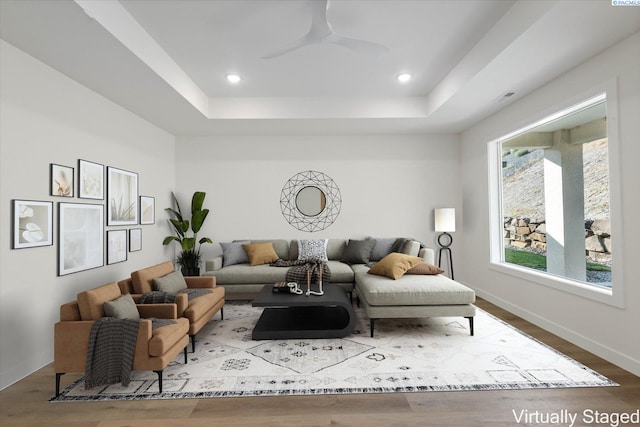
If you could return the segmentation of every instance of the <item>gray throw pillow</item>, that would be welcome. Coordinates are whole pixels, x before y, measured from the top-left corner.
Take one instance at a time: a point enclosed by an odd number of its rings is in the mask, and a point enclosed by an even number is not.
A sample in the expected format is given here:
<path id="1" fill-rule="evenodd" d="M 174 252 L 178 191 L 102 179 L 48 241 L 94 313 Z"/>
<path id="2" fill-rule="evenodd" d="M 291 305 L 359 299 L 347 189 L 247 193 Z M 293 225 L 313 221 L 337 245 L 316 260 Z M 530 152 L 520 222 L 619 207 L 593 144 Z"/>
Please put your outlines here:
<path id="1" fill-rule="evenodd" d="M 379 261 L 387 255 L 392 252 L 392 247 L 397 239 L 395 238 L 374 238 L 375 244 L 371 253 L 370 261 Z"/>
<path id="2" fill-rule="evenodd" d="M 187 288 L 186 282 L 181 272 L 179 271 L 175 271 L 160 278 L 154 278 L 152 282 L 153 282 L 153 287 L 155 291 L 175 293 Z"/>
<path id="3" fill-rule="evenodd" d="M 367 239 L 363 240 L 349 240 L 342 257 L 341 261 L 348 264 L 367 264 L 370 258 L 371 252 L 376 241 L 372 239 Z"/>
<path id="4" fill-rule="evenodd" d="M 249 259 L 242 245 L 252 243 L 245 239 L 244 241 L 237 241 L 226 243 L 220 243 L 223 251 L 223 266 L 239 264 L 249 263 Z"/>
<path id="5" fill-rule="evenodd" d="M 120 319 L 130 319 L 134 320 L 141 319 L 135 303 L 130 294 L 126 294 L 116 299 L 104 303 L 104 309 L 106 317 L 114 317 Z"/>

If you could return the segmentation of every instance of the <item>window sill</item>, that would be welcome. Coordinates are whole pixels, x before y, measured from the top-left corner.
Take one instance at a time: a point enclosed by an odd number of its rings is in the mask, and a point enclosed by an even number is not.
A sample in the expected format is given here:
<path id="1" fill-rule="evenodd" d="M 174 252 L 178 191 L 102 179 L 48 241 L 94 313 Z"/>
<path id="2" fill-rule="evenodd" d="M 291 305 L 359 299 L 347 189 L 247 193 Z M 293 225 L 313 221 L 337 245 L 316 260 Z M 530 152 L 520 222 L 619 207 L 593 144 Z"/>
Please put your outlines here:
<path id="1" fill-rule="evenodd" d="M 624 308 L 624 301 L 622 297 L 623 292 L 614 292 L 614 286 L 616 290 L 621 289 L 619 284 L 613 285 L 612 288 L 601 287 L 561 277 L 556 276 L 543 272 L 511 264 L 505 263 L 490 262 L 488 267 L 492 270 L 513 276 L 548 287 L 595 301 L 619 308 Z"/>

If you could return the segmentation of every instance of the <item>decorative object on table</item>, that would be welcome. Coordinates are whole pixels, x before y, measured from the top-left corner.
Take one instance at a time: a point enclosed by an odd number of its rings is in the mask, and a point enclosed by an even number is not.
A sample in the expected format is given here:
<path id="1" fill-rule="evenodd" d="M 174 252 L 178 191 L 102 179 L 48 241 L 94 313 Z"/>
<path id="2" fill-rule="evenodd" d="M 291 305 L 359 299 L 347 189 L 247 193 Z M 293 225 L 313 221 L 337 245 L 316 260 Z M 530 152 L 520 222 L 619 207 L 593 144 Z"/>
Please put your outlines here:
<path id="1" fill-rule="evenodd" d="M 13 200 L 12 219 L 12 249 L 18 249 L 53 245 L 53 202 L 20 200 Z"/>
<path id="2" fill-rule="evenodd" d="M 272 293 L 281 293 L 296 294 L 301 295 L 305 292 L 301 289 L 300 289 L 298 284 L 294 282 L 288 282 L 282 281 L 284 282 L 279 282 L 274 285 L 272 289 Z"/>
<path id="3" fill-rule="evenodd" d="M 80 159 L 78 162 L 78 198 L 101 200 L 104 200 L 104 165 Z"/>
<path id="4" fill-rule="evenodd" d="M 306 294 L 307 296 L 311 295 L 315 295 L 319 296 L 324 295 L 323 286 L 323 280 L 322 276 L 323 272 L 323 268 L 319 268 L 318 271 L 319 279 L 318 277 L 318 282 L 319 290 L 315 291 L 311 289 L 311 271 L 307 269 L 307 289 Z"/>
<path id="5" fill-rule="evenodd" d="M 74 197 L 74 169 L 71 167 L 54 164 L 50 164 L 50 196 L 70 197 Z"/>
<path id="6" fill-rule="evenodd" d="M 122 262 L 127 260 L 127 230 L 124 229 L 120 230 L 107 230 L 107 263 L 108 265 Z"/>
<path id="7" fill-rule="evenodd" d="M 306 295 L 323 295 L 322 282 L 324 281 L 330 282 L 331 272 L 329 268 L 328 263 L 319 258 L 310 258 L 302 260 L 289 260 L 279 259 L 269 265 L 279 267 L 289 267 L 286 273 L 285 278 L 286 282 L 299 283 L 307 283 Z M 319 285 L 318 290 L 312 290 L 312 285 L 316 283 Z"/>
<path id="8" fill-rule="evenodd" d="M 69 203 L 58 203 L 59 210 L 58 219 L 59 223 L 58 246 L 58 275 L 60 276 L 99 267 L 104 266 L 104 206 L 95 204 Z"/>
<path id="9" fill-rule="evenodd" d="M 107 187 L 108 192 L 107 203 L 107 225 L 134 225 L 138 223 L 138 174 L 136 173 L 112 167 L 107 167 L 107 174 L 108 178 Z"/>
<path id="10" fill-rule="evenodd" d="M 142 228 L 134 228 L 129 230 L 129 252 L 141 251 L 142 247 Z"/>
<path id="11" fill-rule="evenodd" d="M 450 272 L 451 279 L 454 279 L 454 274 L 451 249 L 450 247 L 453 241 L 452 235 L 449 232 L 455 232 L 455 208 L 437 208 L 434 213 L 435 221 L 435 231 L 441 233 L 437 240 L 440 247 L 438 259 L 438 267 L 441 267 L 443 251 L 448 252 Z"/>
<path id="12" fill-rule="evenodd" d="M 144 225 L 149 224 L 155 224 L 155 198 L 150 196 L 140 196 L 140 224 Z"/>
<path id="13" fill-rule="evenodd" d="M 163 245 L 167 245 L 174 241 L 180 244 L 181 251 L 177 257 L 176 262 L 180 265 L 183 275 L 188 276 L 199 276 L 201 259 L 200 254 L 201 245 L 205 243 L 213 243 L 209 237 L 203 237 L 198 240 L 198 233 L 201 229 L 206 218 L 209 213 L 209 209 L 203 209 L 203 204 L 206 194 L 205 192 L 196 191 L 192 196 L 191 205 L 191 215 L 190 219 L 184 218 L 181 211 L 178 200 L 172 192 L 172 198 L 175 208 L 164 208 L 172 216 L 169 220 L 177 236 L 167 236 L 163 241 Z"/>
<path id="14" fill-rule="evenodd" d="M 313 232 L 323 230 L 330 226 L 336 220 L 341 208 L 341 192 L 333 180 L 322 172 L 310 170 L 298 173 L 289 179 L 281 191 L 280 205 L 282 213 L 289 224 L 301 231 Z"/>

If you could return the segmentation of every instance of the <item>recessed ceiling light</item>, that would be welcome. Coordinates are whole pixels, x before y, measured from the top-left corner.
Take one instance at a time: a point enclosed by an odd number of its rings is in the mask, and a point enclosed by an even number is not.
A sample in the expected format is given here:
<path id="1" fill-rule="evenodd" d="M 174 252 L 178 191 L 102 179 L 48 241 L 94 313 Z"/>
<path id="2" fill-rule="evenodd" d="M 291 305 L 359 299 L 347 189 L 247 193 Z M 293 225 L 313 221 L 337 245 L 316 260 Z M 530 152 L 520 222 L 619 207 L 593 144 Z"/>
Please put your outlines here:
<path id="1" fill-rule="evenodd" d="M 235 84 L 240 82 L 241 81 L 241 77 L 239 75 L 235 74 L 228 74 L 226 77 L 227 80 L 231 83 Z"/>
<path id="2" fill-rule="evenodd" d="M 408 73 L 404 73 L 397 76 L 397 80 L 400 82 L 405 83 L 411 80 L 412 76 L 412 75 Z"/>

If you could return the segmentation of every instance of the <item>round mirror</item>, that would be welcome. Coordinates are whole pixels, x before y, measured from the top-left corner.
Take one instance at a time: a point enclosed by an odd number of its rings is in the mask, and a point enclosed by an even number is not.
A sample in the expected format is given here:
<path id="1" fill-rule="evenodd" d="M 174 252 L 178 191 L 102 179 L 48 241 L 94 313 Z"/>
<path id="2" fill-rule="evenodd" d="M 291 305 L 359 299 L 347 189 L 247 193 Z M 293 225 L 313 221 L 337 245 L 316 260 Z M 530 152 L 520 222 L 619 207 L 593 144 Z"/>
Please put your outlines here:
<path id="1" fill-rule="evenodd" d="M 326 206 L 326 196 L 324 192 L 317 187 L 313 186 L 305 186 L 297 194 L 295 199 L 296 207 L 303 215 L 311 217 L 316 216 L 323 212 Z"/>

